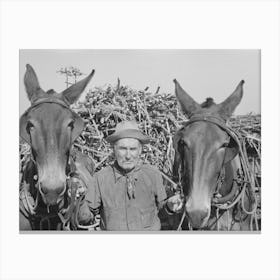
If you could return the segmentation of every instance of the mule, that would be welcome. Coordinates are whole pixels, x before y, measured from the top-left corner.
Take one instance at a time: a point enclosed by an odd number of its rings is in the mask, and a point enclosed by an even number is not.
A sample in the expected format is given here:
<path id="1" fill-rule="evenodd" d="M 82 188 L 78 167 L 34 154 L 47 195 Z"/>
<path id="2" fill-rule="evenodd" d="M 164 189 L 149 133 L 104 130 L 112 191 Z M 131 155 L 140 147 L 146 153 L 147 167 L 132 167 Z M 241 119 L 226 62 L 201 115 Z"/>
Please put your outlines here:
<path id="1" fill-rule="evenodd" d="M 58 211 L 64 207 L 67 187 L 66 180 L 69 172 L 70 154 L 70 150 L 73 143 L 84 129 L 84 122 L 80 116 L 70 109 L 70 105 L 76 102 L 79 98 L 94 74 L 94 70 L 86 77 L 80 81 L 61 92 L 57 93 L 52 89 L 45 91 L 41 88 L 36 74 L 33 68 L 27 63 L 24 79 L 25 88 L 31 105 L 20 118 L 20 137 L 31 146 L 31 159 L 26 167 L 26 171 L 23 177 L 23 185 L 21 193 L 20 207 L 20 230 L 28 230 L 35 227 L 31 224 L 30 216 L 35 217 L 36 208 L 44 209 L 41 213 L 42 218 L 51 212 L 55 212 L 52 217 L 56 219 Z M 40 221 L 42 225 L 42 219 Z"/>
<path id="2" fill-rule="evenodd" d="M 175 133 L 174 140 L 175 157 L 173 168 L 173 173 L 174 179 L 182 185 L 182 191 L 186 199 L 184 214 L 186 218 L 184 222 L 186 229 L 207 229 L 211 230 L 215 229 L 232 230 L 249 230 L 250 216 L 254 209 L 254 198 L 250 189 L 246 188 L 242 179 L 243 170 L 239 156 L 240 150 L 240 145 L 238 137 L 227 125 L 228 120 L 242 99 L 244 81 L 242 80 L 232 94 L 221 103 L 217 105 L 212 98 L 207 98 L 206 102 L 199 104 L 184 90 L 175 78 L 175 93 L 183 111 L 188 116 L 189 120 L 182 128 Z M 233 207 L 228 207 L 224 204 L 228 202 Z"/>

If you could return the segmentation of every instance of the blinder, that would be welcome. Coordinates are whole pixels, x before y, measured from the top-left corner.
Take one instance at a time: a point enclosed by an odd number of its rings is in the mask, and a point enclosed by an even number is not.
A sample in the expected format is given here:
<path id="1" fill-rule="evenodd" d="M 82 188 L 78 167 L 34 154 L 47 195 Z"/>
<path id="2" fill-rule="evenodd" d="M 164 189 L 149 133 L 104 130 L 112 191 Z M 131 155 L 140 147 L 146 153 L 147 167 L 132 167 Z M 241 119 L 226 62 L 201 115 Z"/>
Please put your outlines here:
<path id="1" fill-rule="evenodd" d="M 180 172 L 183 161 L 182 155 L 183 153 L 182 149 L 182 145 L 180 145 L 181 137 L 181 132 L 184 127 L 180 129 L 180 130 L 176 132 L 173 138 L 173 145 L 175 152 L 173 167 L 173 178 L 175 182 L 180 182 Z"/>
<path id="2" fill-rule="evenodd" d="M 72 132 L 71 139 L 71 143 L 73 143 L 81 133 L 83 130 L 85 126 L 85 124 L 83 120 L 77 113 L 73 112 L 72 112 L 75 121 L 74 122 L 74 126 Z"/>
<path id="3" fill-rule="evenodd" d="M 231 136 L 230 137 L 230 141 L 227 147 L 226 148 L 225 156 L 224 160 L 224 164 L 227 164 L 225 163 L 229 162 L 234 159 L 237 154 L 238 154 L 239 150 L 239 146 L 235 139 Z"/>
<path id="4" fill-rule="evenodd" d="M 26 112 L 21 116 L 20 121 L 20 137 L 26 142 L 30 145 L 31 145 L 31 139 L 29 134 L 27 130 L 28 116 L 28 111 Z"/>

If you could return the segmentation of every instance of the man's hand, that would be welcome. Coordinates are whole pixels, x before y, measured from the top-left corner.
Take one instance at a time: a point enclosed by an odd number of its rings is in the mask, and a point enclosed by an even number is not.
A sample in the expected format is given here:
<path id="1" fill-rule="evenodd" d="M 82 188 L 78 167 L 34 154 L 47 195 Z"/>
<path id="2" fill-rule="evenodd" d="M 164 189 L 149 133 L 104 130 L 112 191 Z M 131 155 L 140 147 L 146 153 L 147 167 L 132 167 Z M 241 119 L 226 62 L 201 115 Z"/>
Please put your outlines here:
<path id="1" fill-rule="evenodd" d="M 76 193 L 75 198 L 77 199 L 85 194 L 86 188 L 84 185 L 84 183 L 79 178 L 73 177 L 71 178 L 70 179 L 70 187 L 68 189 L 68 196 L 71 197 L 71 191 L 74 191 L 76 188 Z"/>
<path id="2" fill-rule="evenodd" d="M 183 205 L 183 200 L 180 195 L 181 194 L 175 194 L 175 195 L 168 198 L 166 203 L 169 210 L 173 212 L 178 212 L 182 209 Z"/>

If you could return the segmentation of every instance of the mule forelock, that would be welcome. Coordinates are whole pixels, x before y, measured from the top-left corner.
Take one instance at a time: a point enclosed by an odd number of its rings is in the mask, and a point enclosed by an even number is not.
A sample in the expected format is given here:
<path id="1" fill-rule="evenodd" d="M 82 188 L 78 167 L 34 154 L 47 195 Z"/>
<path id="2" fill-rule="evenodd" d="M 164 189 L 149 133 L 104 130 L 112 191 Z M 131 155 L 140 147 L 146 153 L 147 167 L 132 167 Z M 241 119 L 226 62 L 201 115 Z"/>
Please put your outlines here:
<path id="1" fill-rule="evenodd" d="M 53 95 L 57 93 L 53 90 L 55 89 L 51 89 L 46 92 L 46 93 L 49 97 L 49 95 Z"/>
<path id="2" fill-rule="evenodd" d="M 209 108 L 214 105 L 216 105 L 216 103 L 215 103 L 213 98 L 209 97 L 207 98 L 206 98 L 205 102 L 204 102 L 200 105 L 202 109 L 203 108 Z"/>

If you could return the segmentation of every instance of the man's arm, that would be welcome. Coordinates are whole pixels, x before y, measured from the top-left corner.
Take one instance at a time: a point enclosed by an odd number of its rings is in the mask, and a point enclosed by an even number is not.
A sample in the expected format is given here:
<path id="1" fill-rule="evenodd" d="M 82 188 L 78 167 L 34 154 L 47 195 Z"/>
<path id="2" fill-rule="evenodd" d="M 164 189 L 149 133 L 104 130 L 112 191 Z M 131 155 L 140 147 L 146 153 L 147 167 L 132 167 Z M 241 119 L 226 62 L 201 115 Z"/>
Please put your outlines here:
<path id="1" fill-rule="evenodd" d="M 163 179 L 161 174 L 158 170 L 154 170 L 153 175 L 154 173 L 155 179 L 154 183 L 155 189 L 155 197 L 157 206 L 159 210 L 163 208 L 165 206 L 166 202 L 167 196 L 164 185 L 163 184 Z"/>
<path id="2" fill-rule="evenodd" d="M 183 205 L 183 202 L 179 194 L 177 194 L 168 198 L 163 184 L 163 180 L 162 176 L 158 170 L 156 173 L 156 185 L 155 183 L 156 189 L 156 200 L 159 211 L 164 209 L 169 215 L 171 215 L 180 211 Z"/>
<path id="3" fill-rule="evenodd" d="M 80 224 L 89 224 L 93 221 L 94 217 L 97 213 L 101 204 L 101 199 L 100 190 L 97 177 L 95 175 L 91 181 L 91 183 L 88 187 L 84 197 L 81 202 L 80 205 L 78 212 L 78 219 Z"/>

